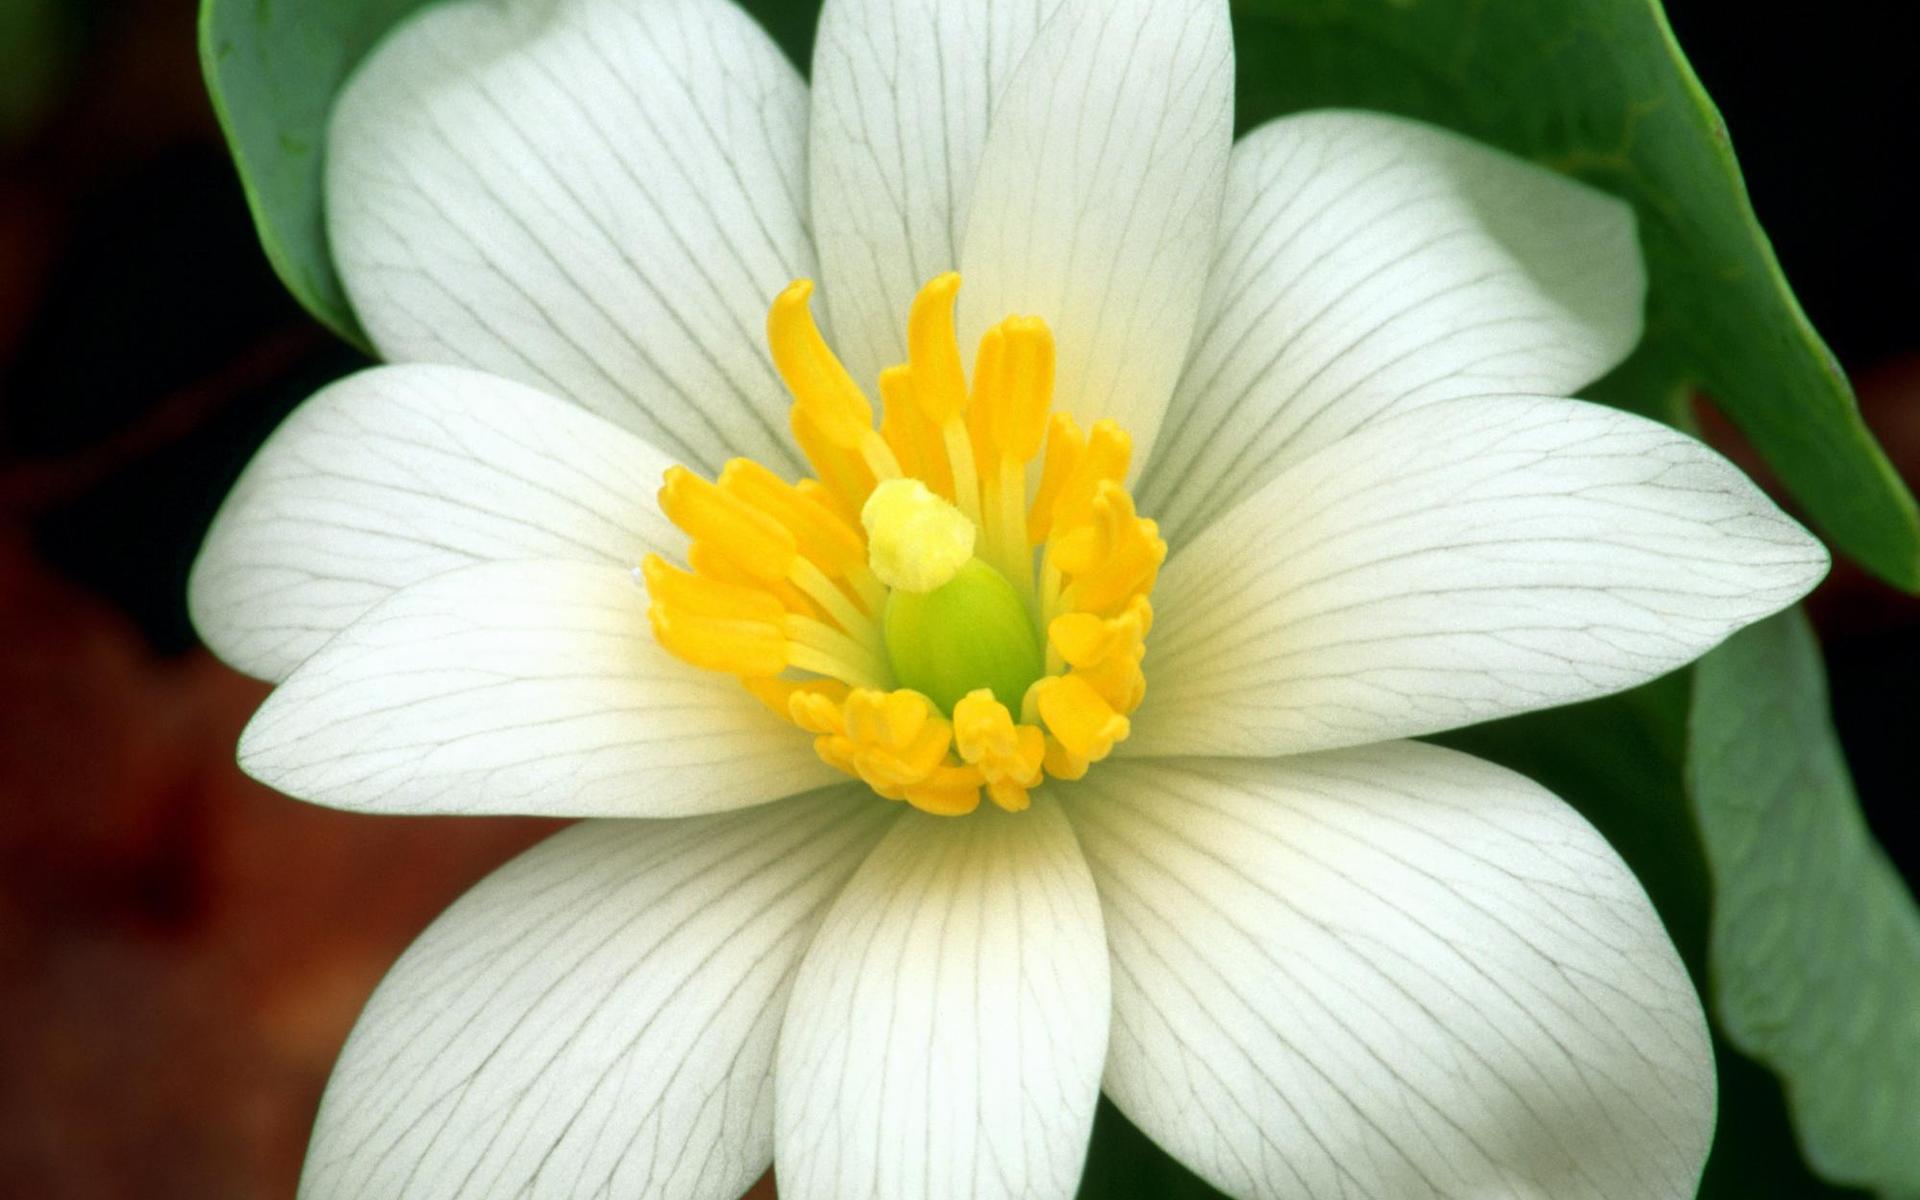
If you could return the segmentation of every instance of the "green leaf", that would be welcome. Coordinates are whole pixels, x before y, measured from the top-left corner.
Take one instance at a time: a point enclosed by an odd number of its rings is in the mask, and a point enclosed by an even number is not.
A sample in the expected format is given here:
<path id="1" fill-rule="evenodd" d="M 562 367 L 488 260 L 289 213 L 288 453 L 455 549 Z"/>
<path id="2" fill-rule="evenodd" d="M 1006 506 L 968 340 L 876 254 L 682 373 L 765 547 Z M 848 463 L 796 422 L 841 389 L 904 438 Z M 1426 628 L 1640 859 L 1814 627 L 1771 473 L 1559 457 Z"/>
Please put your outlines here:
<path id="1" fill-rule="evenodd" d="M 1601 398 L 1665 415 L 1680 386 L 1698 385 L 1740 426 L 1834 546 L 1890 582 L 1920 590 L 1920 511 L 1860 420 L 1848 383 L 1798 306 L 1748 202 L 1726 129 L 1675 42 L 1656 0 L 1554 0 L 1550 3 L 1486 3 L 1482 0 L 1235 0 L 1241 127 L 1278 114 L 1322 106 L 1353 106 L 1398 112 L 1444 125 L 1588 181 L 1632 201 L 1639 216 L 1651 282 L 1646 339 L 1620 384 L 1601 389 Z"/>
<path id="2" fill-rule="evenodd" d="M 73 0 L 0 0 L 0 151 L 11 150 L 33 132 L 54 95 L 72 49 Z"/>
<path id="3" fill-rule="evenodd" d="M 335 96 L 351 71 L 386 31 L 429 0 L 203 0 L 200 15 L 200 51 L 203 75 L 242 181 L 266 255 L 291 293 L 321 322 L 363 349 L 369 349 L 331 260 L 324 231 L 322 175 L 327 123 Z"/>
<path id="4" fill-rule="evenodd" d="M 1223 1194 L 1212 1188 L 1158 1147 L 1103 1095 L 1097 1109 L 1085 1170 L 1077 1194 L 1078 1200 L 1224 1200 Z"/>
<path id="5" fill-rule="evenodd" d="M 1865 826 L 1829 716 L 1825 680 L 1816 642 L 1804 617 L 1793 611 L 1741 632 L 1697 666 L 1690 734 L 1689 788 L 1715 885 L 1711 968 L 1717 1012 L 1729 1039 L 1782 1075 L 1807 1159 L 1825 1176 L 1895 1195 L 1920 1195 L 1920 910 Z"/>

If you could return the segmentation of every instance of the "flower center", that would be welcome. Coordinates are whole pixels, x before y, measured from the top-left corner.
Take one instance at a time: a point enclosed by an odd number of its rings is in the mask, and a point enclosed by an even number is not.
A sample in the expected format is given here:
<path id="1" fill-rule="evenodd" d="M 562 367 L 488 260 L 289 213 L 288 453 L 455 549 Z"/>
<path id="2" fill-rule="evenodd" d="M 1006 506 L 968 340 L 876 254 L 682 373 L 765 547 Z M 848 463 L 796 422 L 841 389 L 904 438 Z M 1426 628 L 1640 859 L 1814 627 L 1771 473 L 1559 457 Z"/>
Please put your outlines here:
<path id="1" fill-rule="evenodd" d="M 1041 640 L 1025 601 L 1000 573 L 973 555 L 976 527 L 952 505 L 915 479 L 899 478 L 878 484 L 862 510 L 872 570 L 891 590 L 882 615 L 883 641 L 897 684 L 927 696 L 947 716 L 966 695 L 985 688 L 999 704 L 1019 708 L 1030 686 L 1045 674 Z"/>
<path id="2" fill-rule="evenodd" d="M 767 324 L 774 363 L 793 394 L 792 430 L 818 477 L 789 483 L 748 459 L 731 460 L 713 482 L 673 467 L 661 491 L 662 510 L 691 537 L 684 570 L 652 555 L 642 566 L 654 634 L 666 649 L 695 666 L 736 674 L 757 697 L 814 737 L 819 756 L 886 796 L 944 815 L 973 811 L 983 792 L 1004 810 L 1019 811 L 1045 776 L 1076 779 L 1126 737 L 1146 686 L 1141 666 L 1152 613 L 1147 599 L 1166 551 L 1153 522 L 1139 517 L 1123 485 L 1132 446 L 1126 433 L 1103 419 L 1084 432 L 1065 414 L 1051 413 L 1055 345 L 1046 323 L 1034 317 L 1009 317 L 983 335 L 970 381 L 962 367 L 952 315 L 960 277 L 948 273 L 922 288 L 908 316 L 909 361 L 881 372 L 882 417 L 876 429 L 869 400 L 823 340 L 810 314 L 811 283 L 796 281 L 774 301 Z M 1029 487 L 1029 465 L 1045 448 L 1037 485 Z"/>

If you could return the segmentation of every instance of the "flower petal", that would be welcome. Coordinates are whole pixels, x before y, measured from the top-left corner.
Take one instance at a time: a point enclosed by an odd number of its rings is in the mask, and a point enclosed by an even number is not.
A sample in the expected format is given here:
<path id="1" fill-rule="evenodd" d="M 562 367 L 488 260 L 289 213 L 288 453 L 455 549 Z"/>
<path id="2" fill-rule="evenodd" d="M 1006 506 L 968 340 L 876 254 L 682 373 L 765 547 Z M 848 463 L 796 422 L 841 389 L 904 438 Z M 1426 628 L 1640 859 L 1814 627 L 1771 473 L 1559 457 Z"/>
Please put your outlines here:
<path id="1" fill-rule="evenodd" d="M 828 0 L 822 10 L 814 54 L 810 167 L 815 232 L 837 348 L 857 379 L 871 383 L 883 368 L 906 360 L 905 315 L 920 286 L 959 265 L 959 247 L 993 104 L 1058 0 Z"/>
<path id="2" fill-rule="evenodd" d="M 1176 545 L 1302 457 L 1383 415 L 1453 397 L 1497 393 L 1572 395 L 1624 358 L 1641 336 L 1645 281 L 1631 207 L 1618 199 L 1454 134 L 1413 121 L 1371 113 L 1328 111 L 1276 119 L 1235 146 L 1220 237 L 1192 358 L 1174 399 L 1158 453 L 1142 480 L 1141 503 Z"/>
<path id="3" fill-rule="evenodd" d="M 335 634 L 396 590 L 453 569 L 487 560 L 549 558 L 632 565 L 651 551 L 676 553 L 685 541 L 660 514 L 653 498 L 669 460 L 643 441 L 567 403 L 515 383 L 466 369 L 416 364 L 367 370 L 324 389 L 295 411 L 257 453 L 217 515 L 190 578 L 189 601 L 195 626 L 218 655 L 240 670 L 277 682 Z"/>
<path id="4" fill-rule="evenodd" d="M 1051 324 L 1058 345 L 1056 406 L 1084 422 L 1115 417 L 1134 437 L 1135 465 L 1145 462 L 1191 342 L 1216 235 L 1232 133 L 1233 55 L 1226 0 L 1069 0 L 1054 11 L 994 111 L 969 210 L 960 261 L 966 282 L 960 297 L 962 346 L 971 346 L 989 325 L 1015 313 L 1039 315 Z"/>
<path id="5" fill-rule="evenodd" d="M 825 907 L 894 814 L 859 788 L 845 786 L 760 810 L 670 822 L 590 821 L 561 832 L 486 878 L 437 920 L 396 963 L 365 1008 L 336 1066 L 319 1113 L 300 1191 L 303 1200 L 479 1196 L 568 1197 L 605 1194 L 661 1200 L 735 1200 L 767 1167 L 772 1153 L 772 1064 L 776 1036 L 794 971 Z"/>
<path id="6" fill-rule="evenodd" d="M 1279 755 L 1421 734 L 1615 692 L 1683 666 L 1738 629 L 1801 598 L 1824 575 L 1825 548 L 1777 509 L 1738 469 L 1698 442 L 1660 424 L 1580 401 L 1520 397 L 1453 400 L 1375 423 L 1290 468 L 1174 556 L 1157 584 L 1149 690 L 1124 753 Z"/>
<path id="7" fill-rule="evenodd" d="M 1099 886 L 1113 954 L 1114 1033 L 1105 1091 L 1154 1140 L 1222 1189 L 1241 1197 L 1555 1196 L 1556 1200 L 1692 1197 L 1714 1128 L 1714 1073 L 1702 1007 L 1656 914 L 1625 864 L 1573 810 L 1527 779 L 1465 755 L 1408 742 L 1296 758 L 1113 764 L 1091 773 L 1067 801 Z"/>
<path id="8" fill-rule="evenodd" d="M 854 1195 L 906 1200 L 1070 1197 L 1075 1193 L 1087 1148 L 1106 1044 L 1109 1010 L 1107 955 L 1099 907 L 1085 861 L 1055 800 L 1041 794 L 1017 816 L 985 810 L 963 819 L 905 815 L 855 874 L 821 926 L 800 970 L 781 1033 L 776 1076 L 776 1172 L 782 1200 L 841 1200 Z"/>
<path id="9" fill-rule="evenodd" d="M 299 667 L 267 700 L 242 735 L 240 765 L 261 781 L 300 799 L 342 808 L 393 813 L 516 813 L 561 816 L 680 816 L 759 804 L 844 778 L 819 760 L 808 737 L 775 715 L 730 677 L 689 667 L 659 648 L 648 625 L 645 589 L 623 569 L 567 562 L 514 562 L 468 567 L 405 589 L 372 610 Z"/>
<path id="10" fill-rule="evenodd" d="M 764 347 L 768 303 L 788 281 L 814 272 L 804 206 L 806 86 L 764 32 L 727 0 L 506 0 L 500 4 L 458 0 L 430 7 L 389 36 L 351 80 L 334 111 L 326 182 L 331 245 L 358 315 L 385 358 L 470 365 L 529 383 L 587 406 L 688 462 L 712 470 L 734 452 L 789 466 L 785 397 Z"/>

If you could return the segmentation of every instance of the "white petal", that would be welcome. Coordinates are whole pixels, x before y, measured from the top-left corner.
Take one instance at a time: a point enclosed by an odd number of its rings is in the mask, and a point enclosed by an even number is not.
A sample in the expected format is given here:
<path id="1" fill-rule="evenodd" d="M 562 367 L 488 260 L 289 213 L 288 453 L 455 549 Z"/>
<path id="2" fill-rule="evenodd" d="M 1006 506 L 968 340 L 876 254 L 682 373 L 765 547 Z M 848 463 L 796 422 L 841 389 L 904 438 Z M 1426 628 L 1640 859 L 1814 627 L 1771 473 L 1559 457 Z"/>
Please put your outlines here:
<path id="1" fill-rule="evenodd" d="M 1154 593 L 1156 623 L 1147 666 L 1151 684 L 1126 753 L 1283 754 L 1415 735 L 1616 692 L 1682 666 L 1746 625 L 1799 599 L 1823 576 L 1828 560 L 1824 548 L 1771 503 L 1738 469 L 1698 442 L 1663 425 L 1580 401 L 1516 397 L 1454 400 L 1373 424 L 1290 468 L 1174 556 Z"/>
<path id="2" fill-rule="evenodd" d="M 882 368 L 905 360 L 904 318 L 919 287 L 959 265 L 959 245 L 994 102 L 1058 0 L 829 0 L 822 9 L 814 56 L 810 168 L 815 233 L 836 346 L 857 378 L 870 384 Z"/>
<path id="3" fill-rule="evenodd" d="M 488 563 L 446 574 L 396 593 L 322 648 L 270 696 L 243 733 L 239 761 L 249 774 L 290 795 L 329 806 L 392 813 L 521 813 L 561 816 L 678 816 L 754 805 L 843 779 L 818 759 L 807 735 L 773 714 L 731 677 L 686 665 L 659 648 L 648 625 L 645 588 L 625 570 L 573 562 Z"/>
<path id="4" fill-rule="evenodd" d="M 439 918 L 399 960 L 370 1000 L 338 1061 L 319 1112 L 300 1192 L 304 1200 L 402 1200 L 482 1196 L 570 1198 L 606 1194 L 650 1200 L 734 1200 L 767 1168 L 772 1152 L 772 1059 L 792 975 L 826 905 L 888 823 L 893 811 L 862 788 L 845 787 L 751 812 L 667 822 L 593 820 L 564 831 L 490 875 Z"/>
<path id="5" fill-rule="evenodd" d="M 1055 405 L 1083 422 L 1113 417 L 1133 435 L 1136 466 L 1146 461 L 1191 340 L 1216 236 L 1232 130 L 1233 55 L 1226 0 L 1068 0 L 1051 16 L 994 111 L 961 246 L 963 285 L 960 301 L 962 345 L 970 348 L 985 328 L 1011 314 L 1034 314 L 1050 322 L 1058 345 Z"/>
<path id="6" fill-rule="evenodd" d="M 1577 813 L 1527 779 L 1467 756 L 1410 742 L 1286 759 L 1113 764 L 1095 769 L 1067 801 L 1100 889 L 1113 957 L 1114 1031 L 1105 1091 L 1150 1137 L 1219 1187 L 1241 1197 L 1552 1197 L 1556 1200 L 1692 1197 L 1716 1115 L 1713 1068 L 1702 1008 L 1659 920 L 1629 869 Z"/>
<path id="7" fill-rule="evenodd" d="M 1074 1196 L 1086 1152 L 1106 1046 L 1109 1011 L 1107 956 L 1099 906 L 1085 861 L 1055 801 L 1040 795 L 1022 815 L 985 810 L 963 819 L 905 815 L 855 874 L 823 923 L 801 968 L 781 1033 L 776 1075 L 776 1174 L 782 1200 L 845 1200 L 854 1196 L 907 1200 L 1036 1200 Z"/>
<path id="8" fill-rule="evenodd" d="M 336 633 L 400 588 L 477 561 L 548 558 L 632 565 L 652 550 L 677 554 L 685 541 L 659 513 L 654 498 L 669 460 L 645 442 L 572 405 L 512 382 L 461 368 L 409 365 L 364 371 L 324 389 L 294 412 L 262 447 L 220 509 L 193 570 L 188 596 L 195 626 L 218 655 L 241 670 L 277 682 Z"/>
<path id="9" fill-rule="evenodd" d="M 682 460 L 712 470 L 734 453 L 788 465 L 784 394 L 766 354 L 763 331 L 768 304 L 787 281 L 814 273 L 804 205 L 806 86 L 763 31 L 728 0 L 457 0 L 430 7 L 389 36 L 350 81 L 333 115 L 326 184 L 331 245 L 359 317 L 385 358 L 471 365 L 536 385 L 621 423 Z"/>
<path id="10" fill-rule="evenodd" d="M 1300 458 L 1379 416 L 1458 396 L 1498 393 L 1572 395 L 1625 357 L 1640 337 L 1645 281 L 1631 208 L 1622 201 L 1459 136 L 1408 119 L 1331 110 L 1278 119 L 1251 133 L 1234 149 L 1217 253 L 1189 366 L 1175 397 L 1157 455 L 1142 482 L 1140 502 L 1176 545 Z"/>

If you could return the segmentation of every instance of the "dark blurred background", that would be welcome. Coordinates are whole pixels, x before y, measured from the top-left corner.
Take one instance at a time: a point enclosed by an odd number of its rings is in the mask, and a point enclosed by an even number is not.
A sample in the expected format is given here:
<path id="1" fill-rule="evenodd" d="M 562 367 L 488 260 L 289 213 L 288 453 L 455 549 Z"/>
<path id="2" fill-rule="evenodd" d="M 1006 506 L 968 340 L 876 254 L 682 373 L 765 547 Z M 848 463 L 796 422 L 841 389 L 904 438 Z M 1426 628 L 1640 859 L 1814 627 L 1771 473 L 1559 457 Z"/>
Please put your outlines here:
<path id="1" fill-rule="evenodd" d="M 0 1197 L 289 1197 L 322 1083 L 360 1003 L 400 948 L 468 883 L 552 826 L 538 821 L 378 819 L 337 814 L 279 798 L 239 776 L 231 755 L 238 731 L 265 689 L 218 666 L 196 642 L 184 610 L 185 575 L 205 525 L 254 446 L 311 389 L 361 363 L 288 298 L 262 257 L 199 78 L 190 0 L 0 0 Z M 1916 21 L 1905 5 L 1835 0 L 1812 10 L 1715 0 L 1670 0 L 1670 19 L 1732 130 L 1756 207 L 1807 310 L 1855 381 L 1867 419 L 1910 482 L 1920 481 L 1920 100 L 1916 95 Z M 1873 826 L 1912 881 L 1920 871 L 1920 842 L 1893 819 L 1912 803 L 1920 669 L 1920 605 L 1842 566 L 1812 601 L 1832 672 L 1836 718 Z"/>

